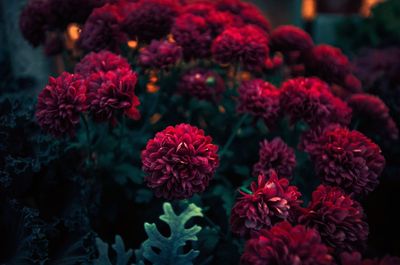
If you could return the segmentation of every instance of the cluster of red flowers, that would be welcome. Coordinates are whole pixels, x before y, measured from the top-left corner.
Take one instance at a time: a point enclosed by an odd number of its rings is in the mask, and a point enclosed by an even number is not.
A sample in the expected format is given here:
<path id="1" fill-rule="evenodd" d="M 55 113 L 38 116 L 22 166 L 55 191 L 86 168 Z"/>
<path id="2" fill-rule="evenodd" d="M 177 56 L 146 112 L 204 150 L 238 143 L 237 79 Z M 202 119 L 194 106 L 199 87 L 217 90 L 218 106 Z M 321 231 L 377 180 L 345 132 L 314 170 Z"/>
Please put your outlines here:
<path id="1" fill-rule="evenodd" d="M 36 115 L 39 125 L 46 131 L 56 136 L 61 136 L 67 134 L 73 136 L 75 133 L 75 127 L 79 124 L 80 116 L 87 111 L 98 122 L 108 121 L 114 125 L 117 121 L 117 114 L 121 112 L 133 119 L 139 119 L 140 115 L 138 109 L 139 101 L 134 91 L 137 80 L 136 74 L 130 69 L 129 64 L 126 60 L 116 55 L 109 52 L 101 52 L 88 54 L 76 67 L 76 74 L 72 74 L 65 72 L 56 78 L 51 77 L 48 84 L 39 95 L 37 104 Z"/>

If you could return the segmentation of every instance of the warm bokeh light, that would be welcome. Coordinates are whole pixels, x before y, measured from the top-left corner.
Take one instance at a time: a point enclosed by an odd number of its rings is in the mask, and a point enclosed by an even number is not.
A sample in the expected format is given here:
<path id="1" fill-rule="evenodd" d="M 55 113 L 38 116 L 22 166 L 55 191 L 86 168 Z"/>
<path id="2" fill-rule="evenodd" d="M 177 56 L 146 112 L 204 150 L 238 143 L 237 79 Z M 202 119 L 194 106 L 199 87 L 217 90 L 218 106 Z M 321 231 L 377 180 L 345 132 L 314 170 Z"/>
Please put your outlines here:
<path id="1" fill-rule="evenodd" d="M 77 41 L 79 38 L 81 31 L 81 29 L 79 25 L 75 23 L 70 23 L 67 28 L 67 32 L 69 39 L 73 41 Z"/>
<path id="2" fill-rule="evenodd" d="M 315 18 L 316 14 L 316 1 L 314 0 L 303 0 L 302 3 L 302 16 L 304 20 L 311 20 Z"/>
<path id="3" fill-rule="evenodd" d="M 138 41 L 134 40 L 129 40 L 127 43 L 128 47 L 132 49 L 136 49 L 138 46 Z"/>
<path id="4" fill-rule="evenodd" d="M 148 83 L 146 86 L 148 94 L 149 93 L 155 93 L 159 91 L 159 86 L 158 86 L 153 83 Z"/>
<path id="5" fill-rule="evenodd" d="M 363 4 L 360 10 L 361 15 L 367 17 L 371 15 L 371 9 L 376 5 L 384 1 L 382 0 L 364 0 L 363 3 Z"/>
<path id="6" fill-rule="evenodd" d="M 159 113 L 156 113 L 152 115 L 149 120 L 151 124 L 154 124 L 158 122 L 162 117 L 163 116 Z"/>

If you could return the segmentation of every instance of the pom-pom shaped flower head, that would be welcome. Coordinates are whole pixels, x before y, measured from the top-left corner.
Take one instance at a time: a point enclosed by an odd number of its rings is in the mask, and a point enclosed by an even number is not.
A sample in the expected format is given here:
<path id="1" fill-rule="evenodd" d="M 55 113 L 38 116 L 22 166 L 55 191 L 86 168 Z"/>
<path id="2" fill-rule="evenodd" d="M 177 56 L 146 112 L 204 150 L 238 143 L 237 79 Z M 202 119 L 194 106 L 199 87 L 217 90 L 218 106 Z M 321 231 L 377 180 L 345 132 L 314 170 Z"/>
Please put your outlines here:
<path id="1" fill-rule="evenodd" d="M 191 197 L 194 193 L 203 192 L 208 185 L 218 166 L 219 162 L 217 153 L 218 147 L 211 142 L 213 138 L 204 135 L 204 131 L 192 126 L 188 124 L 179 124 L 174 127 L 170 126 L 164 130 L 156 134 L 155 138 L 149 140 L 145 149 L 141 154 L 144 172 L 146 173 L 145 180 L 148 186 L 153 189 L 157 197 L 162 197 L 169 200 L 176 199 L 183 199 Z"/>
<path id="2" fill-rule="evenodd" d="M 269 178 L 262 174 L 258 176 L 258 181 L 250 184 L 251 194 L 248 194 L 241 191 L 242 197 L 238 199 L 238 200 L 232 209 L 230 220 L 231 228 L 234 233 L 247 237 L 254 232 L 265 228 L 269 228 L 276 223 L 288 219 L 294 219 L 298 211 L 297 210 L 301 202 L 298 197 L 302 196 L 295 186 L 289 186 L 289 181 L 284 178 L 279 179 L 275 171 L 271 170 L 269 173 Z"/>
<path id="3" fill-rule="evenodd" d="M 389 109 L 381 99 L 375 96 L 367 94 L 354 94 L 348 99 L 348 103 L 353 110 L 353 120 L 357 121 L 359 125 L 358 127 L 361 131 L 374 132 L 379 134 L 383 136 L 387 136 L 391 139 L 397 139 L 399 132 L 397 126 L 395 122 L 390 115 Z"/>
<path id="4" fill-rule="evenodd" d="M 273 127 L 276 121 L 280 114 L 280 101 L 279 90 L 273 85 L 260 79 L 253 79 L 255 80 L 246 81 L 242 83 L 238 89 L 239 95 L 238 105 L 237 109 L 239 113 L 249 113 L 254 116 L 259 118 L 263 118 L 268 127 Z"/>
<path id="5" fill-rule="evenodd" d="M 271 141 L 265 140 L 260 143 L 259 157 L 259 161 L 254 165 L 253 170 L 253 175 L 257 176 L 261 174 L 267 174 L 271 169 L 275 170 L 279 177 L 287 178 L 291 177 L 294 169 L 296 165 L 296 158 L 293 149 L 288 146 L 281 138 L 277 137 Z"/>
<path id="6" fill-rule="evenodd" d="M 165 69 L 172 66 L 176 64 L 182 56 L 182 48 L 175 43 L 173 43 L 166 41 L 161 41 L 153 40 L 150 45 L 140 50 L 138 61 L 139 65 L 145 68 L 161 69 Z"/>
<path id="7" fill-rule="evenodd" d="M 183 14 L 176 18 L 175 22 L 172 28 L 173 37 L 177 44 L 182 47 L 183 51 L 184 59 L 187 60 L 199 58 L 208 58 L 211 54 L 212 34 L 211 30 L 206 21 L 205 18 L 188 13 Z"/>
<path id="8" fill-rule="evenodd" d="M 272 50 L 277 51 L 285 52 L 296 51 L 302 51 L 307 50 L 312 48 L 314 44 L 312 39 L 308 33 L 297 27 L 289 25 L 283 25 L 285 26 L 280 26 L 275 29 L 271 34 L 271 42 Z"/>
<path id="9" fill-rule="evenodd" d="M 337 123 L 347 125 L 350 123 L 351 115 L 351 110 L 346 103 L 336 97 L 330 92 L 329 87 L 326 83 L 317 78 L 304 78 L 303 77 L 287 80 L 282 86 L 281 99 L 281 105 L 285 112 L 289 116 L 292 123 L 302 120 L 309 124 L 311 127 L 325 125 L 332 123 Z"/>
<path id="10" fill-rule="evenodd" d="M 75 67 L 74 71 L 82 76 L 87 77 L 94 73 L 99 72 L 106 72 L 115 70 L 119 69 L 123 69 L 130 70 L 131 68 L 127 60 L 120 56 L 108 51 L 102 51 L 97 53 L 96 52 L 92 52 L 85 56 Z"/>
<path id="11" fill-rule="evenodd" d="M 141 0 L 134 4 L 133 4 L 129 13 L 123 21 L 123 27 L 130 37 L 136 38 L 141 42 L 149 42 L 154 39 L 159 39 L 165 36 L 169 33 L 174 20 L 178 12 L 178 6 L 176 5 L 176 1 L 170 0 Z"/>
<path id="12" fill-rule="evenodd" d="M 214 101 L 218 101 L 225 90 L 225 85 L 223 80 L 216 72 L 200 68 L 196 68 L 188 71 L 182 75 L 181 80 L 178 85 L 178 92 L 185 95 L 193 96 L 199 99 Z"/>
<path id="13" fill-rule="evenodd" d="M 49 82 L 39 95 L 36 111 L 36 117 L 38 122 L 42 129 L 57 137 L 67 134 L 74 136 L 76 126 L 80 120 L 80 115 L 86 108 L 86 87 L 84 82 L 80 76 L 64 72 L 57 78 L 50 77 Z"/>
<path id="14" fill-rule="evenodd" d="M 46 30 L 48 26 L 48 21 L 51 14 L 49 11 L 48 1 L 44 0 L 29 0 L 27 4 L 21 12 L 19 22 L 19 26 L 23 36 L 31 45 L 35 47 L 44 42 L 46 38 Z"/>
<path id="15" fill-rule="evenodd" d="M 360 250 L 364 248 L 368 235 L 368 225 L 365 221 L 365 217 L 361 205 L 357 202 L 353 200 L 341 190 L 335 187 L 321 185 L 313 192 L 311 202 L 303 215 L 299 217 L 299 222 L 307 226 L 315 228 L 320 234 L 324 242 L 333 248 L 339 253 L 343 251 L 347 251 Z"/>
<path id="16" fill-rule="evenodd" d="M 234 27 L 228 28 L 219 35 L 214 41 L 212 45 L 212 51 L 213 57 L 219 64 L 240 64 L 245 68 L 249 70 L 258 70 L 262 69 L 269 55 L 269 46 L 268 48 L 269 41 L 266 33 L 256 26 L 249 25 L 239 28 Z"/>
<path id="17" fill-rule="evenodd" d="M 400 265 L 400 259 L 399 257 L 391 256 L 388 255 L 380 259 L 377 258 L 373 259 L 362 259 L 362 257 L 360 253 L 355 251 L 355 252 L 350 253 L 348 252 L 344 252 L 340 254 L 340 264 L 343 265 Z"/>
<path id="18" fill-rule="evenodd" d="M 102 7 L 94 9 L 94 10 L 86 21 L 84 25 L 81 33 L 78 42 L 79 47 L 86 51 L 95 51 L 108 50 L 116 52 L 120 51 L 120 46 L 126 39 L 125 34 L 121 31 L 121 27 L 120 25 L 122 18 L 120 11 L 116 5 L 107 4 Z"/>
<path id="19" fill-rule="evenodd" d="M 265 229 L 261 231 L 247 242 L 245 246 L 244 252 L 241 258 L 241 264 L 246 265 L 263 265 L 268 264 L 291 265 L 297 264 L 306 265 L 331 265 L 335 264 L 333 259 L 327 246 L 321 242 L 321 237 L 315 229 L 309 228 L 302 225 L 293 226 L 287 222 L 281 222 L 273 227 L 269 230 Z"/>
<path id="20" fill-rule="evenodd" d="M 348 129 L 338 127 L 331 130 L 325 130 L 316 142 L 311 144 L 311 146 L 305 146 L 305 150 L 310 154 L 311 158 L 314 162 L 317 175 L 321 178 L 324 183 L 335 186 L 339 186 L 345 191 L 351 194 L 358 195 L 366 195 L 376 187 L 378 183 L 378 178 L 383 170 L 385 164 L 385 160 L 381 153 L 379 146 L 374 143 L 368 138 L 358 131 L 349 131 Z"/>
<path id="21" fill-rule="evenodd" d="M 137 75 L 130 70 L 122 68 L 113 71 L 103 72 L 97 72 L 90 75 L 87 81 L 87 97 L 89 110 L 95 120 L 99 122 L 110 121 L 114 126 L 117 121 L 116 116 L 118 112 L 122 112 L 130 118 L 136 120 L 141 117 L 137 108 L 140 103 L 138 98 L 135 94 L 135 87 L 137 80 Z"/>

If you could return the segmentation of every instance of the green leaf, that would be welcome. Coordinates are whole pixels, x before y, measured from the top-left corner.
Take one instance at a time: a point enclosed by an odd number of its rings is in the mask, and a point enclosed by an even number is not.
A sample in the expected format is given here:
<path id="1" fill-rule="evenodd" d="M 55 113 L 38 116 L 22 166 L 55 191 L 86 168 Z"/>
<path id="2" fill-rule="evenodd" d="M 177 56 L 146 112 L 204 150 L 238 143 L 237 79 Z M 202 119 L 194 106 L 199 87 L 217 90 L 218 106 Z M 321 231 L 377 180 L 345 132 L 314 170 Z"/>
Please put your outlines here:
<path id="1" fill-rule="evenodd" d="M 154 265 L 188 265 L 193 264 L 193 260 L 198 256 L 199 251 L 193 249 L 183 255 L 182 247 L 186 245 L 186 241 L 197 241 L 197 234 L 201 231 L 201 227 L 196 225 L 189 228 L 185 228 L 185 224 L 192 218 L 197 216 L 202 217 L 203 215 L 201 209 L 192 203 L 180 214 L 176 215 L 170 203 L 165 202 L 163 205 L 164 214 L 158 218 L 169 225 L 170 231 L 170 236 L 166 237 L 159 232 L 155 224 L 144 223 L 145 230 L 149 238 L 142 244 L 142 256 Z M 155 247 L 159 252 L 154 250 Z"/>
<path id="2" fill-rule="evenodd" d="M 122 239 L 119 235 L 115 235 L 115 242 L 112 246 L 116 254 L 116 258 L 115 263 L 112 263 L 109 257 L 109 245 L 101 240 L 100 238 L 96 238 L 96 245 L 99 253 L 99 257 L 95 260 L 93 264 L 96 265 L 128 265 L 133 253 L 134 252 L 130 249 L 126 250 L 125 247 L 124 243 Z"/>

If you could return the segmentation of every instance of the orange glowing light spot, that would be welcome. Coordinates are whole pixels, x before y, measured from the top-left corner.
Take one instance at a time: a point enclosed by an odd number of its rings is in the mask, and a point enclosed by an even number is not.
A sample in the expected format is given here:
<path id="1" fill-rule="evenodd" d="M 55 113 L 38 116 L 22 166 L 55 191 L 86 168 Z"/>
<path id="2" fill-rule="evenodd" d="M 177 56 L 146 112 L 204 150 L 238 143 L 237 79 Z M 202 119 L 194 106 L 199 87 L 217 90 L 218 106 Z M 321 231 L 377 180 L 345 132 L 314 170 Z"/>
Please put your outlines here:
<path id="1" fill-rule="evenodd" d="M 159 78 L 155 75 L 154 75 L 150 77 L 149 80 L 150 82 L 154 84 L 157 83 L 158 79 Z"/>
<path id="2" fill-rule="evenodd" d="M 304 20 L 312 20 L 315 18 L 316 14 L 316 1 L 314 0 L 303 0 L 302 3 L 302 16 Z"/>
<path id="3" fill-rule="evenodd" d="M 247 81 L 251 79 L 251 75 L 250 72 L 244 71 L 243 70 L 240 74 L 240 79 L 243 81 Z"/>
<path id="4" fill-rule="evenodd" d="M 221 104 L 220 106 L 219 104 L 218 109 L 220 113 L 225 113 L 226 111 L 226 110 Z"/>
<path id="5" fill-rule="evenodd" d="M 175 40 L 172 34 L 168 34 L 167 38 L 168 42 L 173 43 L 175 43 Z"/>
<path id="6" fill-rule="evenodd" d="M 384 1 L 382 0 L 364 0 L 360 10 L 361 15 L 367 17 L 369 17 L 371 15 L 371 11 L 373 7 L 382 2 Z"/>
<path id="7" fill-rule="evenodd" d="M 156 113 L 152 115 L 149 120 L 150 120 L 150 123 L 153 124 L 157 123 L 162 117 L 163 116 L 159 113 Z"/>
<path id="8" fill-rule="evenodd" d="M 152 83 L 148 83 L 146 87 L 147 88 L 147 92 L 150 93 L 157 93 L 159 90 L 160 89 L 159 86 L 156 85 Z"/>
<path id="9" fill-rule="evenodd" d="M 69 39 L 75 42 L 77 39 L 78 41 L 81 31 L 81 29 L 79 25 L 74 23 L 70 23 L 67 28 L 67 32 Z"/>
<path id="10" fill-rule="evenodd" d="M 127 43 L 128 47 L 132 49 L 136 49 L 138 46 L 138 41 L 134 40 L 129 40 Z"/>

